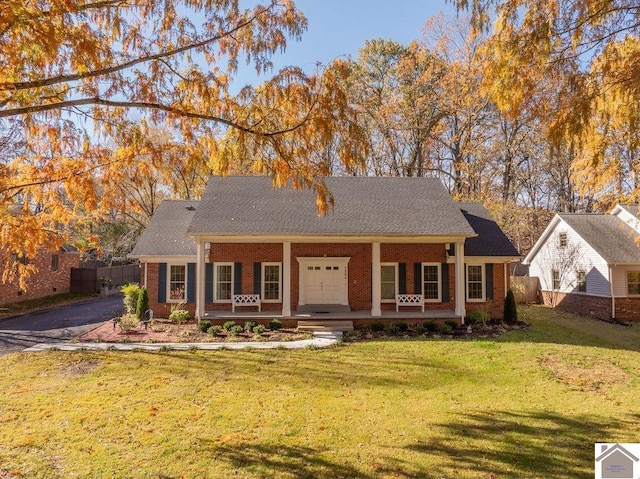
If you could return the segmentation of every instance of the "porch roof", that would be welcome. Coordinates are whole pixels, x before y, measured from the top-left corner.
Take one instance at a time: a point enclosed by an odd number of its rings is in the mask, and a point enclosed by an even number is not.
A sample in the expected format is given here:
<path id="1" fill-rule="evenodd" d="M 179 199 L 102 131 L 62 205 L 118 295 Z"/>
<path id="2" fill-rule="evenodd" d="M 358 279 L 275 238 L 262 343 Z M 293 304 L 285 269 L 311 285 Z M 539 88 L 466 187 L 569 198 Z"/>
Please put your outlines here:
<path id="1" fill-rule="evenodd" d="M 314 191 L 297 191 L 290 187 L 274 188 L 269 177 L 230 176 L 225 178 L 214 176 L 210 180 L 194 216 L 187 229 L 187 235 L 334 235 L 353 236 L 368 235 L 391 236 L 446 236 L 466 238 L 474 237 L 476 233 L 440 181 L 434 178 L 347 177 L 328 177 L 324 180 L 335 201 L 335 205 L 324 218 L 317 215 Z"/>

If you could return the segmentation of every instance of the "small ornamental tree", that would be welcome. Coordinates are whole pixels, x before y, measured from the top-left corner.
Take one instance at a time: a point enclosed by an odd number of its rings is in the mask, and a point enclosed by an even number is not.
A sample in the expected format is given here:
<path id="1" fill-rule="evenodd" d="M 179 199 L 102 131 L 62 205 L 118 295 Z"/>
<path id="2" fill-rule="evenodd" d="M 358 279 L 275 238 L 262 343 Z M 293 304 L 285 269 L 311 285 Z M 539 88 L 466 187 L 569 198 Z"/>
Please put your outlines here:
<path id="1" fill-rule="evenodd" d="M 503 316 L 504 321 L 508 324 L 515 324 L 518 318 L 517 309 L 516 303 L 513 291 L 509 289 L 505 298 Z"/>
<path id="2" fill-rule="evenodd" d="M 121 287 L 121 291 L 124 296 L 123 301 L 126 314 L 136 314 L 137 307 L 139 295 L 141 290 L 140 286 L 136 283 L 127 283 Z"/>
<path id="3" fill-rule="evenodd" d="M 149 301 L 147 289 L 143 286 L 140 290 L 138 297 L 136 311 L 136 315 L 138 319 L 143 320 L 145 313 L 149 308 Z"/>

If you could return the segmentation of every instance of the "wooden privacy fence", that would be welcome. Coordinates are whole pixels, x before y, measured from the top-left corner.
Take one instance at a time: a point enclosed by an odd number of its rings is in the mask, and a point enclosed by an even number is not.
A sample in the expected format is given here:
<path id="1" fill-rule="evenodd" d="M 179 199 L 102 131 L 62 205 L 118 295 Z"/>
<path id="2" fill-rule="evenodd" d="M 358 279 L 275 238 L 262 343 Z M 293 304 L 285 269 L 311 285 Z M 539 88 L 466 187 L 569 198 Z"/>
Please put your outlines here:
<path id="1" fill-rule="evenodd" d="M 518 276 L 511 276 L 511 288 L 513 291 L 517 303 L 534 303 L 539 301 L 538 293 L 539 285 L 538 277 Z"/>
<path id="2" fill-rule="evenodd" d="M 101 281 L 102 278 L 110 278 L 110 282 L 111 288 L 117 288 L 126 283 L 140 281 L 140 268 L 138 264 L 132 264 L 128 265 L 96 268 L 71 268 L 71 292 L 78 293 L 96 293 L 100 292 L 102 286 Z"/>

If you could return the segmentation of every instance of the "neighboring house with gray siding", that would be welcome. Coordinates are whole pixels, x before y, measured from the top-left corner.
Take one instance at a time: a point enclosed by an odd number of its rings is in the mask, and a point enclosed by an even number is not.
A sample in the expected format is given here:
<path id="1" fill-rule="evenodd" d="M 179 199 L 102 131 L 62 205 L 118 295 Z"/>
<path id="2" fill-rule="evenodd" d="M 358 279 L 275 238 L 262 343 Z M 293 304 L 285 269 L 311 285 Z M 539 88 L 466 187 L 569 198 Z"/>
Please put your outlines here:
<path id="1" fill-rule="evenodd" d="M 640 225 L 638 205 L 618 205 L 608 214 L 556 214 L 523 262 L 530 267 L 530 276 L 538 277 L 542 298 L 545 304 L 603 319 L 640 320 Z"/>

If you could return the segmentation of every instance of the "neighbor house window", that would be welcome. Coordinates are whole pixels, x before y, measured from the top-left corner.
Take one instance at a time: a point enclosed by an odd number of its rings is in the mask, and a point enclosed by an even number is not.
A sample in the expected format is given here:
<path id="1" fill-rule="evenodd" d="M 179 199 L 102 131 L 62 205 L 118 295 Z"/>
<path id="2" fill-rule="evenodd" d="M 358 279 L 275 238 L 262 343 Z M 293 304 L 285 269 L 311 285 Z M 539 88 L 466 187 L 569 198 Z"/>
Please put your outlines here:
<path id="1" fill-rule="evenodd" d="M 629 295 L 640 295 L 640 272 L 636 271 L 627 272 L 627 286 Z"/>
<path id="2" fill-rule="evenodd" d="M 425 264 L 423 266 L 423 296 L 425 301 L 441 301 L 440 288 L 440 264 Z"/>
<path id="3" fill-rule="evenodd" d="M 262 299 L 266 301 L 272 300 L 273 301 L 281 301 L 281 267 L 279 263 L 262 263 Z"/>
<path id="4" fill-rule="evenodd" d="M 23 265 L 28 265 L 29 263 L 28 258 L 25 256 L 20 255 L 17 253 L 12 253 L 11 256 L 11 261 L 14 263 L 19 263 Z"/>
<path id="5" fill-rule="evenodd" d="M 552 270 L 552 289 L 555 290 L 559 290 L 561 285 L 560 278 L 560 274 L 559 270 Z"/>
<path id="6" fill-rule="evenodd" d="M 186 301 L 186 265 L 170 265 L 169 272 L 169 301 Z"/>
<path id="7" fill-rule="evenodd" d="M 233 282 L 233 263 L 225 264 L 219 264 L 221 263 L 215 265 L 214 273 L 215 272 L 214 284 L 215 286 L 215 295 L 214 297 L 216 301 L 230 301 L 231 299 Z"/>
<path id="8" fill-rule="evenodd" d="M 567 234 L 566 232 L 562 232 L 560 233 L 559 234 L 559 238 L 558 243 L 560 248 L 566 248 L 568 244 Z"/>
<path id="9" fill-rule="evenodd" d="M 393 263 L 387 264 L 381 264 L 381 300 L 395 301 L 396 297 L 397 287 L 397 264 Z"/>
<path id="10" fill-rule="evenodd" d="M 53 254 L 51 257 L 51 270 L 53 271 L 57 271 L 59 267 L 59 255 L 57 254 Z"/>
<path id="11" fill-rule="evenodd" d="M 582 270 L 578 270 L 580 271 L 577 271 L 577 284 L 578 292 L 585 292 L 587 291 L 586 284 L 586 272 Z"/>
<path id="12" fill-rule="evenodd" d="M 467 265 L 467 299 L 476 301 L 484 299 L 483 282 L 484 274 L 484 270 L 483 265 Z"/>

